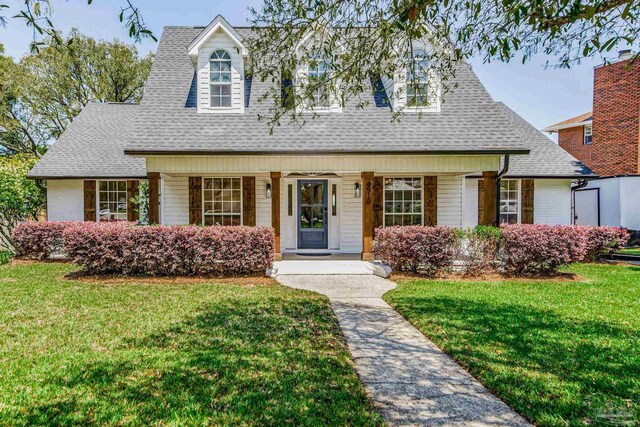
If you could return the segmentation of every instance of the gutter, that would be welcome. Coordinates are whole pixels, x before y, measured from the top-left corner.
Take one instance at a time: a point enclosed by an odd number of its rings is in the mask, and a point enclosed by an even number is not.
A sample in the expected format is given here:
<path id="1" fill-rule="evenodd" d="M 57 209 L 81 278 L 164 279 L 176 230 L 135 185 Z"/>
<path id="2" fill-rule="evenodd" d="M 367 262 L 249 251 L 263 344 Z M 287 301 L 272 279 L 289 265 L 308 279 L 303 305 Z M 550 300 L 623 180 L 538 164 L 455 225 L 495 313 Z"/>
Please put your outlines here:
<path id="1" fill-rule="evenodd" d="M 496 226 L 499 227 L 500 225 L 500 206 L 501 178 L 508 173 L 509 167 L 509 154 L 504 154 L 504 161 L 502 170 L 498 174 L 496 180 Z"/>
<path id="2" fill-rule="evenodd" d="M 342 155 L 346 154 L 363 155 L 528 155 L 531 149 L 521 148 L 489 148 L 487 149 L 465 150 L 436 150 L 432 151 L 422 150 L 284 150 L 262 151 L 252 151 L 230 150 L 223 151 L 201 150 L 178 150 L 166 151 L 125 149 L 123 154 L 134 156 L 173 156 L 177 155 L 208 156 L 248 156 L 252 155 L 273 156 L 282 155 L 301 156 L 310 155 L 314 156 L 319 155 Z"/>

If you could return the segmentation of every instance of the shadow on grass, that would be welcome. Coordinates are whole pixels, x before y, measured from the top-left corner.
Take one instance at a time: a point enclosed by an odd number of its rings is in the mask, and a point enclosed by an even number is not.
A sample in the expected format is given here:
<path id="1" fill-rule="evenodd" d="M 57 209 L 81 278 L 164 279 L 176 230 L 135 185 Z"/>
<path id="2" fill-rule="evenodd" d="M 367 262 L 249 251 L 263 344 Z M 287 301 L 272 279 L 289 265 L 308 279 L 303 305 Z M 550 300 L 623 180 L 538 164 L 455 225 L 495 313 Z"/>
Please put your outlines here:
<path id="1" fill-rule="evenodd" d="M 373 410 L 351 366 L 347 351 L 328 303 L 322 299 L 296 298 L 285 300 L 264 298 L 264 300 L 234 298 L 202 307 L 198 314 L 152 335 L 128 339 L 116 349 L 72 361 L 40 387 L 57 389 L 56 398 L 28 407 L 26 413 L 18 418 L 31 425 L 91 424 L 194 425 L 379 425 L 381 420 Z"/>
<path id="2" fill-rule="evenodd" d="M 621 410 L 624 418 L 640 420 L 640 331 L 600 321 L 580 321 L 563 318 L 552 312 L 519 305 L 494 305 L 481 302 L 444 297 L 414 297 L 390 296 L 389 300 L 395 308 L 442 348 L 469 369 L 471 373 L 518 411 L 541 425 L 579 425 L 608 416 L 608 412 Z"/>

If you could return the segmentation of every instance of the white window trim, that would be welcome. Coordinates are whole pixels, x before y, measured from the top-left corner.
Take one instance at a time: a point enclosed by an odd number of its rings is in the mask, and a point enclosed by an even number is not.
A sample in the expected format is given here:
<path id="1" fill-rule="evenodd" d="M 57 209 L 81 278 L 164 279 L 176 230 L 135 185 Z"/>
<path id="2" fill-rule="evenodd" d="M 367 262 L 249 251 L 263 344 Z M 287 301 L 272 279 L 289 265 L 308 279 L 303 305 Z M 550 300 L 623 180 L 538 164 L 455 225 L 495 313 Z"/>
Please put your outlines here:
<path id="1" fill-rule="evenodd" d="M 243 183 L 243 178 L 238 176 L 201 176 L 201 210 L 202 226 L 205 226 L 205 200 L 204 196 L 205 194 L 204 179 L 216 179 L 233 178 L 240 179 L 240 215 L 239 213 L 241 227 L 244 223 L 244 217 L 243 194 L 244 190 Z M 211 214 L 209 216 L 215 216 L 216 214 Z M 230 215 L 239 216 L 236 214 L 232 214 Z M 225 215 L 223 214 L 218 214 L 216 215 Z"/>
<path id="2" fill-rule="evenodd" d="M 125 210 L 125 218 L 119 221 L 128 221 L 128 201 L 129 203 L 127 192 L 128 194 L 127 185 L 127 179 L 102 179 L 100 180 L 96 180 L 96 222 L 100 222 L 100 182 L 125 182 L 125 193 L 127 198 L 126 200 L 127 206 Z"/>
<path id="3" fill-rule="evenodd" d="M 433 113 L 438 113 L 441 111 L 442 97 L 442 86 L 440 81 L 431 69 L 428 76 L 429 84 L 435 85 L 436 95 L 436 102 L 430 106 L 407 106 L 407 99 L 408 83 L 407 79 L 409 70 L 405 66 L 400 68 L 395 72 L 394 79 L 394 93 L 392 94 L 394 110 L 410 113 L 426 114 Z M 428 52 L 427 47 L 416 47 L 413 51 L 419 51 Z"/>
<path id="4" fill-rule="evenodd" d="M 384 183 L 385 179 L 420 179 L 420 203 L 421 209 L 420 213 L 421 217 L 420 225 L 424 225 L 424 221 L 425 217 L 424 212 L 424 176 L 419 176 L 404 175 L 400 176 L 382 176 L 383 186 L 382 190 L 383 194 L 383 204 L 382 208 L 383 214 L 382 227 L 386 227 L 386 221 L 387 213 L 385 209 L 386 203 L 386 192 L 384 187 Z M 392 213 L 389 215 L 416 215 L 414 214 L 396 214 Z"/>
<path id="5" fill-rule="evenodd" d="M 209 95 L 209 108 L 212 110 L 222 111 L 233 110 L 233 87 L 234 83 L 233 70 L 233 60 L 232 56 L 227 49 L 219 48 L 214 48 L 209 56 L 208 67 Z M 227 60 L 212 59 L 213 54 L 220 51 L 225 52 L 229 57 L 228 61 L 229 63 L 230 69 L 229 73 L 230 77 L 230 81 L 227 83 L 223 83 L 219 82 L 215 83 L 211 81 L 211 63 L 214 61 L 222 62 Z M 222 86 L 224 85 L 229 86 L 230 92 L 229 100 L 230 104 L 228 107 L 223 106 L 213 106 L 212 100 L 213 96 L 211 87 L 215 85 Z"/>
<path id="6" fill-rule="evenodd" d="M 592 140 L 593 136 L 592 125 L 585 125 L 583 129 L 583 145 L 592 145 Z M 590 136 L 591 137 L 591 141 L 587 143 L 586 140 L 587 136 Z M 589 134 L 587 135 L 587 129 L 589 130 Z"/>
<path id="7" fill-rule="evenodd" d="M 521 179 L 511 179 L 507 178 L 505 179 L 501 179 L 501 182 L 506 181 L 516 181 L 517 185 L 516 195 L 517 205 L 517 224 L 521 224 L 522 209 L 521 192 Z M 499 224 L 502 224 L 501 219 L 502 213 L 500 213 L 498 219 Z M 502 202 L 503 198 L 500 198 L 501 203 Z"/>

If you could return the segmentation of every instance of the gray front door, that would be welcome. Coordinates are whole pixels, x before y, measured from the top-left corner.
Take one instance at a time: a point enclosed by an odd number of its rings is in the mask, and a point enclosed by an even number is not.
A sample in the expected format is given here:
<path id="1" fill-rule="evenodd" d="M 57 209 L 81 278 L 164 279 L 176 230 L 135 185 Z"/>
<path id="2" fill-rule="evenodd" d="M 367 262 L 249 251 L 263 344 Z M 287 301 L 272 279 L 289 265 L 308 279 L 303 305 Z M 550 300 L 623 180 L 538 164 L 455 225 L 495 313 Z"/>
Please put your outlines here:
<path id="1" fill-rule="evenodd" d="M 298 180 L 298 249 L 326 249 L 327 247 L 327 180 Z"/>

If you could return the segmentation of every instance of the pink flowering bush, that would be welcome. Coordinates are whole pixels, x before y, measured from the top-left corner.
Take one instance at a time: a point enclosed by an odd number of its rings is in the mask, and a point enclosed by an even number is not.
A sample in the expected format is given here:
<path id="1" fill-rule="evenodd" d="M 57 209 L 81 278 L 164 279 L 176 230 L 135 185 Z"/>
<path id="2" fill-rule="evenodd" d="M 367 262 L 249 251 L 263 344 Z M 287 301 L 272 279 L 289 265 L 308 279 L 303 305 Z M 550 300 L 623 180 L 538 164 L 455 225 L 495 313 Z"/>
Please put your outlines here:
<path id="1" fill-rule="evenodd" d="M 582 261 L 586 256 L 588 248 L 588 233 L 586 227 L 566 226 L 530 225 L 507 225 L 502 227 L 502 237 L 499 256 L 504 272 L 515 275 L 546 275 L 555 272 L 560 266 Z"/>
<path id="2" fill-rule="evenodd" d="M 585 261 L 598 261 L 624 247 L 629 239 L 629 234 L 627 230 L 623 228 L 605 226 L 600 227 L 585 227 L 588 236 L 587 249 L 587 253 L 585 257 Z"/>
<path id="3" fill-rule="evenodd" d="M 451 268 L 459 250 L 460 239 L 456 229 L 448 227 L 401 226 L 378 228 L 375 233 L 374 250 L 374 256 L 391 266 L 393 270 L 416 273 L 420 272 L 431 276 Z"/>
<path id="4" fill-rule="evenodd" d="M 49 259 L 52 255 L 61 253 L 63 246 L 63 230 L 77 223 L 71 222 L 20 222 L 12 229 L 12 240 L 18 257 L 42 260 Z"/>
<path id="5" fill-rule="evenodd" d="M 262 272 L 273 262 L 274 236 L 272 229 L 263 227 L 134 226 L 120 223 L 108 223 L 100 224 L 86 223 L 67 229 L 64 233 L 64 247 L 72 261 L 82 266 L 85 271 L 91 274 L 117 274 L 163 276 L 196 275 L 235 276 Z"/>

